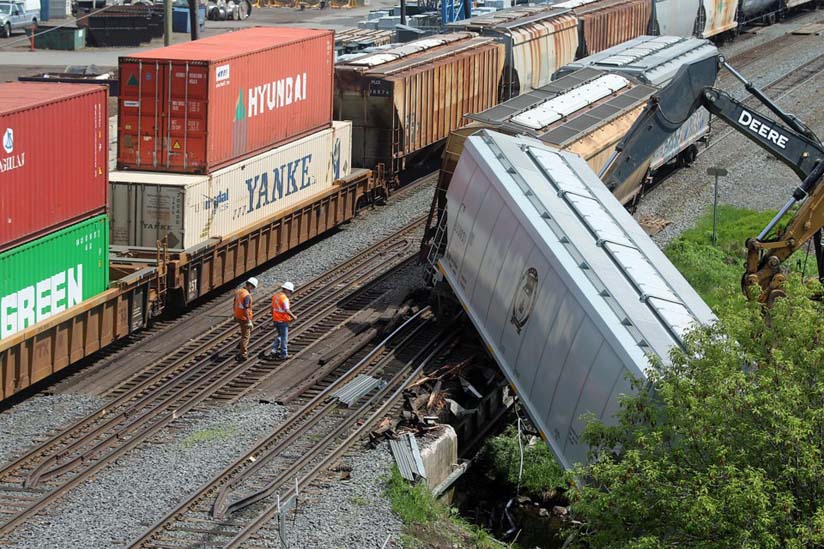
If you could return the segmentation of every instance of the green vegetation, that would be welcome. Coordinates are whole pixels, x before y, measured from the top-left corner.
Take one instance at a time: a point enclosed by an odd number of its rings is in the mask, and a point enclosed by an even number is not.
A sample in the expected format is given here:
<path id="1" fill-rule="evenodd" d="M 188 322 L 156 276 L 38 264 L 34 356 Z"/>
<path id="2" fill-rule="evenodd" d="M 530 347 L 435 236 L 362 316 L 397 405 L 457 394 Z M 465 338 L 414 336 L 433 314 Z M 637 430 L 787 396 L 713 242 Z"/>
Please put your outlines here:
<path id="1" fill-rule="evenodd" d="M 216 428 L 213 428 L 201 430 L 193 433 L 186 438 L 180 444 L 185 447 L 190 447 L 200 443 L 205 443 L 232 437 L 236 432 L 236 428 L 232 427 L 220 427 Z"/>
<path id="2" fill-rule="evenodd" d="M 822 290 L 819 284 L 803 285 L 799 274 L 804 268 L 804 253 L 791 262 L 786 298 L 778 301 L 768 312 L 745 300 L 739 289 L 745 238 L 757 233 L 772 216 L 724 207 L 720 214 L 718 247 L 710 246 L 711 216 L 671 244 L 667 254 L 719 315 L 720 321 L 715 327 L 697 330 L 688 338 L 686 351 L 674 351 L 670 368 L 653 367 L 649 373 L 655 392 L 646 383 L 638 386 L 638 395 L 624 399 L 617 426 L 611 428 L 591 420 L 584 437 L 591 446 L 592 464 L 576 471 L 577 478 L 587 478 L 587 484 L 571 491 L 574 517 L 584 524 L 574 529 L 577 547 L 659 548 L 675 546 L 733 548 L 811 547 L 824 545 L 824 475 L 820 475 L 824 452 L 824 378 L 824 328 L 822 303 L 809 298 Z M 815 269 L 812 258 L 805 268 L 809 277 Z"/>
<path id="3" fill-rule="evenodd" d="M 432 496 L 425 482 L 413 485 L 407 482 L 394 465 L 391 475 L 387 481 L 386 494 L 390 501 L 393 510 L 404 522 L 403 546 L 408 548 L 441 547 L 470 547 L 478 549 L 497 549 L 502 546 L 484 531 L 459 518 L 454 510 L 439 502 Z"/>
<path id="4" fill-rule="evenodd" d="M 523 472 L 520 482 L 520 493 L 536 500 L 550 499 L 546 497 L 558 489 L 566 486 L 564 471 L 558 464 L 548 447 L 542 440 L 529 446 L 525 436 L 522 440 L 524 455 Z M 519 483 L 520 453 L 517 428 L 511 425 L 504 433 L 488 440 L 478 458 L 478 465 L 492 481 L 505 486 L 514 494 Z"/>
<path id="5" fill-rule="evenodd" d="M 367 499 L 361 496 L 354 496 L 351 498 L 351 502 L 356 505 L 359 506 L 364 507 L 362 506 L 367 506 L 369 503 Z"/>
<path id="6" fill-rule="evenodd" d="M 745 243 L 747 239 L 759 233 L 773 217 L 774 212 L 756 212 L 721 205 L 718 210 L 717 235 L 717 245 L 712 245 L 712 213 L 701 217 L 696 226 L 685 232 L 671 243 L 665 251 L 668 257 L 713 310 L 717 311 L 724 306 L 730 306 L 732 302 L 743 303 L 744 298 L 740 288 L 740 282 L 744 271 Z"/>

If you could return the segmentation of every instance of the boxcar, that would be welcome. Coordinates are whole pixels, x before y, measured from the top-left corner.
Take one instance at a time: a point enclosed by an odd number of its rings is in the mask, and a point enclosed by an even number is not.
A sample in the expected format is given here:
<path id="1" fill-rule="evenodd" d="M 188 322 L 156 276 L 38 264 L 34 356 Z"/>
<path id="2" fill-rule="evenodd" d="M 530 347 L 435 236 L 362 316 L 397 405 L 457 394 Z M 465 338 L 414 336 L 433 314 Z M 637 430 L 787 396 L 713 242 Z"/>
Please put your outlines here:
<path id="1" fill-rule="evenodd" d="M 568 9 L 555 8 L 550 4 L 535 6 L 520 6 L 451 23 L 449 29 L 476 32 L 482 35 L 497 38 L 506 45 L 506 62 L 499 99 L 505 100 L 548 84 L 553 73 L 565 64 L 574 60 L 579 43 L 576 19 Z"/>
<path id="2" fill-rule="evenodd" d="M 335 107 L 336 119 L 353 121 L 352 166 L 372 168 L 382 163 L 394 177 L 418 155 L 444 140 L 452 130 L 461 125 L 464 114 L 482 110 L 498 103 L 498 92 L 504 61 L 504 47 L 491 38 L 479 37 L 472 33 L 454 33 L 432 36 L 373 54 L 369 54 L 336 66 Z"/>

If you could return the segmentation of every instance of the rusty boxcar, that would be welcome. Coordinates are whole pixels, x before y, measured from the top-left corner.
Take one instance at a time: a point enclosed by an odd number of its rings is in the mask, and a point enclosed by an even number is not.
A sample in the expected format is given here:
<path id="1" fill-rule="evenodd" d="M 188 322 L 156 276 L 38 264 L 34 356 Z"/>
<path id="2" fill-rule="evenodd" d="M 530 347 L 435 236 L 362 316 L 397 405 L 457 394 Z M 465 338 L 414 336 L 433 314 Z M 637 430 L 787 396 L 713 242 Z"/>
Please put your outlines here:
<path id="1" fill-rule="evenodd" d="M 392 178 L 417 156 L 444 140 L 452 130 L 461 125 L 465 114 L 483 110 L 498 103 L 498 91 L 504 63 L 504 46 L 491 38 L 479 37 L 471 32 L 432 36 L 365 56 L 335 66 L 335 119 L 353 121 L 352 166 L 370 168 L 383 164 Z"/>
<path id="2" fill-rule="evenodd" d="M 451 29 L 475 32 L 501 40 L 506 45 L 506 61 L 500 94 L 500 100 L 508 99 L 549 83 L 552 73 L 575 58 L 578 45 L 577 21 L 568 9 L 555 8 L 551 3 L 537 6 L 520 6 L 455 22 L 448 25 Z"/>

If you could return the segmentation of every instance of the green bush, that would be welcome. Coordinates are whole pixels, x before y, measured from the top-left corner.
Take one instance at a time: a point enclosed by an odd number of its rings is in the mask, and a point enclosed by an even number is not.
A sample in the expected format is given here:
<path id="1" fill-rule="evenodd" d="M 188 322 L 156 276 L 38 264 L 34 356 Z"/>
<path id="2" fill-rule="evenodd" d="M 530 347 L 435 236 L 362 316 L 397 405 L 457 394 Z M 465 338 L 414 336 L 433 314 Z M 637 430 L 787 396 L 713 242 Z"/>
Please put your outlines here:
<path id="1" fill-rule="evenodd" d="M 520 483 L 521 493 L 539 500 L 546 492 L 553 491 L 565 486 L 564 473 L 546 444 L 541 439 L 531 446 L 527 445 L 526 436 L 522 440 L 524 454 L 523 473 Z M 481 466 L 492 480 L 508 485 L 514 494 L 519 481 L 520 453 L 517 428 L 511 425 L 503 434 L 493 437 L 486 442 L 479 457 Z"/>

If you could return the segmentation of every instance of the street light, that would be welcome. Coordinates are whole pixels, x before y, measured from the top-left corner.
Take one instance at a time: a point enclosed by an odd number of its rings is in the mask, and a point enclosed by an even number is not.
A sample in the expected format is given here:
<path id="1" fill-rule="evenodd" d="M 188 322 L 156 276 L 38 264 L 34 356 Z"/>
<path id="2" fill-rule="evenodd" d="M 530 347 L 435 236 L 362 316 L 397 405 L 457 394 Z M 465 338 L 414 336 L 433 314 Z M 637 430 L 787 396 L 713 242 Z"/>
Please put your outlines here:
<path id="1" fill-rule="evenodd" d="M 718 193 L 718 183 L 719 177 L 724 177 L 728 175 L 728 171 L 723 168 L 719 167 L 711 167 L 707 169 L 707 174 L 715 177 L 714 197 L 713 214 L 712 245 L 715 245 L 717 239 L 716 235 L 717 217 Z"/>

